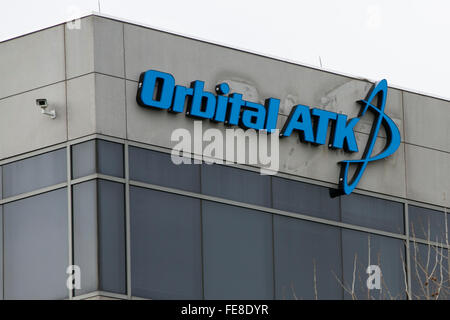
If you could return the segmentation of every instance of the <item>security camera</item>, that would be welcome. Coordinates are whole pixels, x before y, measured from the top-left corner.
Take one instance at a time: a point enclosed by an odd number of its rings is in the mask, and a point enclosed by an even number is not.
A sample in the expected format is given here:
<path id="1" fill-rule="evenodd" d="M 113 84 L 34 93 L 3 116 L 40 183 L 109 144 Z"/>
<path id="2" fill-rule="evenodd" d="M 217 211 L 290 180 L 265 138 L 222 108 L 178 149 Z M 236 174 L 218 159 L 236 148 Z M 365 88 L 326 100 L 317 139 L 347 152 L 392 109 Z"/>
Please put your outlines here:
<path id="1" fill-rule="evenodd" d="M 36 99 L 36 105 L 40 107 L 41 109 L 41 113 L 49 116 L 53 119 L 57 118 L 56 117 L 56 111 L 54 110 L 47 111 L 48 104 L 47 99 L 42 98 L 40 99 Z"/>
<path id="2" fill-rule="evenodd" d="M 47 99 L 36 99 L 36 105 L 43 109 L 46 109 L 48 106 Z"/>

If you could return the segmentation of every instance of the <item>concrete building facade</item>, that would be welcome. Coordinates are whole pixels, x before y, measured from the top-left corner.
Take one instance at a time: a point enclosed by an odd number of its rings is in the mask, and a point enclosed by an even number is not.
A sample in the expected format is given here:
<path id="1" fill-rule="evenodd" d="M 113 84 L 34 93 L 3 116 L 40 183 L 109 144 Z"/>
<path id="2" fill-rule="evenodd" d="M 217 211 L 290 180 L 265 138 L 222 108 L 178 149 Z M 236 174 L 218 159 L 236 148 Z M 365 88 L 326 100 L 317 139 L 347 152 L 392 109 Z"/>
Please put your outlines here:
<path id="1" fill-rule="evenodd" d="M 389 87 L 385 112 L 399 126 L 401 145 L 392 156 L 370 164 L 352 195 L 330 198 L 329 189 L 338 187 L 339 161 L 361 158 L 362 151 L 349 155 L 342 151 L 304 143 L 293 136 L 279 140 L 279 172 L 275 175 L 260 175 L 258 167 L 244 164 L 209 165 L 201 164 L 175 166 L 170 159 L 172 132 L 179 127 L 194 132 L 194 120 L 184 115 L 140 107 L 136 101 L 140 73 L 152 69 L 173 74 L 177 83 L 186 86 L 193 80 L 205 80 L 205 89 L 213 93 L 218 83 L 227 82 L 232 91 L 242 93 L 247 101 L 261 102 L 268 97 L 280 98 L 279 129 L 294 105 L 301 104 L 355 117 L 361 109 L 355 101 L 365 98 L 372 82 L 235 49 L 98 15 L 91 15 L 80 19 L 80 28 L 62 24 L 0 43 L 0 170 L 1 176 L 0 227 L 0 299 L 76 299 L 92 297 L 166 299 L 264 299 L 433 298 L 438 290 L 440 298 L 448 298 L 448 228 L 450 221 L 450 101 Z M 357 145 L 364 146 L 369 138 L 374 116 L 367 114 L 355 127 Z M 368 290 L 366 267 L 379 264 L 382 274 L 382 289 Z M 67 290 L 67 266 L 78 265 L 81 271 L 81 289 Z M 34 101 L 44 97 L 56 112 L 55 120 L 42 114 Z M 441 268 L 447 270 L 447 278 L 425 285 L 425 279 Z M 374 149 L 381 150 L 388 138 L 381 130 Z M 203 127 L 225 130 L 225 125 L 203 120 Z"/>

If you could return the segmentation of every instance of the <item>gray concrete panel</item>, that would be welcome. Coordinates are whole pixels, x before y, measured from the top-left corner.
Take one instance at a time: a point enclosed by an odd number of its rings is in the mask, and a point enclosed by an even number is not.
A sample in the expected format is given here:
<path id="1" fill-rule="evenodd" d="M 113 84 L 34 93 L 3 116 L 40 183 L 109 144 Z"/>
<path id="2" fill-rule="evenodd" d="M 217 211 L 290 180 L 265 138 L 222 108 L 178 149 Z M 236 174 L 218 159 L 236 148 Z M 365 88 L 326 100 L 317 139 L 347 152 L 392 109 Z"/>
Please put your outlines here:
<path id="1" fill-rule="evenodd" d="M 99 133 L 116 137 L 125 138 L 125 128 L 126 124 L 125 115 L 125 80 L 96 73 L 92 73 L 84 76 L 69 80 L 67 87 L 69 140 L 94 133 Z"/>
<path id="2" fill-rule="evenodd" d="M 349 78 L 337 75 L 330 76 L 330 74 L 304 67 L 215 45 L 133 25 L 125 24 L 124 28 L 126 65 L 126 78 L 132 80 L 138 80 L 139 74 L 148 69 L 155 69 L 174 74 L 179 83 L 189 83 L 193 80 L 203 80 L 208 84 L 214 83 L 218 80 L 230 80 L 244 82 L 258 88 L 259 94 L 263 97 L 283 97 L 283 91 L 294 92 L 303 97 L 303 92 L 307 92 L 311 97 L 310 88 L 305 88 L 305 83 L 310 87 L 312 82 L 309 76 L 313 73 L 324 74 L 322 78 L 322 85 L 329 88 L 345 83 Z M 290 82 L 286 89 L 286 83 L 291 77 L 291 68 L 298 74 L 299 68 L 303 73 L 303 81 L 299 83 Z M 297 87 L 304 87 L 299 93 Z M 291 80 L 299 80 L 298 76 Z"/>
<path id="3" fill-rule="evenodd" d="M 119 22 L 112 20 L 99 17 L 93 17 L 94 29 L 94 53 L 95 71 L 119 77 L 124 77 L 124 54 L 123 31 L 123 24 Z"/>
<path id="4" fill-rule="evenodd" d="M 93 18 L 92 16 L 85 18 L 80 20 L 80 29 L 73 28 L 71 29 L 65 24 L 65 35 L 66 57 L 66 74 L 68 79 L 94 71 L 94 33 Z"/>
<path id="5" fill-rule="evenodd" d="M 91 74 L 80 77 L 67 81 L 67 88 L 68 132 L 68 138 L 73 139 L 90 134 L 95 132 L 96 117 L 95 106 L 95 74 Z"/>
<path id="6" fill-rule="evenodd" d="M 446 206 L 450 205 L 450 153 L 437 151 L 417 146 L 406 144 L 406 163 L 407 185 L 407 197 L 414 200 L 421 201 L 438 205 Z"/>
<path id="7" fill-rule="evenodd" d="M 124 77 L 123 30 L 122 23 L 96 16 L 91 16 L 81 19 L 80 29 L 71 29 L 65 26 L 66 42 L 67 77 L 70 78 L 95 71 L 120 77 Z"/>
<path id="8" fill-rule="evenodd" d="M 126 80 L 95 73 L 95 101 L 96 123 L 96 132 L 121 138 L 126 138 L 126 119 L 125 96 L 125 81 Z"/>
<path id="9" fill-rule="evenodd" d="M 405 124 L 405 140 L 409 143 L 428 147 L 450 152 L 450 102 L 407 92 L 404 92 Z"/>
<path id="10" fill-rule="evenodd" d="M 0 108 L 3 112 L 0 118 L 0 159 L 12 156 L 66 141 L 67 138 L 65 88 L 64 81 L 56 84 L 31 91 L 0 100 Z M 48 116 L 41 114 L 41 109 L 35 105 L 38 98 L 47 98 L 49 106 L 48 109 L 56 109 L 56 119 L 52 119 Z"/>
<path id="11" fill-rule="evenodd" d="M 0 80 L 0 98 L 16 94 L 64 80 L 64 30 L 62 26 L 56 26 L 15 39 L 4 42 L 0 45 Z"/>

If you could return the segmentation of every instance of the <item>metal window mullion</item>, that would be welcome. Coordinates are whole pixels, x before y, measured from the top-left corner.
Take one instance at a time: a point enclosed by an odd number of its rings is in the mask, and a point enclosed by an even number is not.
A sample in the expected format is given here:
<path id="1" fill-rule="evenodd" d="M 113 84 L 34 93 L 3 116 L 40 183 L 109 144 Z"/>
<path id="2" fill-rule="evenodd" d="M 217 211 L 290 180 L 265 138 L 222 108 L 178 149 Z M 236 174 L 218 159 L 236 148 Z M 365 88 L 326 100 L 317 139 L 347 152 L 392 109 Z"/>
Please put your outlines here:
<path id="1" fill-rule="evenodd" d="M 411 269 L 410 248 L 410 243 L 409 222 L 409 218 L 408 203 L 404 203 L 404 219 L 405 223 L 406 245 L 406 262 L 407 284 L 408 288 L 407 289 L 408 295 L 407 299 L 408 299 L 412 300 L 411 277 L 411 273 L 412 267 Z"/>
<path id="2" fill-rule="evenodd" d="M 422 239 L 418 238 L 410 237 L 410 241 L 417 243 L 431 246 L 436 247 L 447 249 L 450 249 L 450 245 L 449 247 L 446 243 L 442 242 L 428 241 L 430 240 Z"/>
<path id="3" fill-rule="evenodd" d="M 74 260 L 73 237 L 73 221 L 72 198 L 72 187 L 71 164 L 71 146 L 67 144 L 66 148 L 67 176 L 67 205 L 68 213 L 67 211 L 68 217 L 67 215 L 68 221 L 68 246 L 69 262 L 69 266 L 74 265 Z M 68 289 L 69 293 L 69 298 L 71 301 L 74 297 L 74 290 Z"/>
<path id="4" fill-rule="evenodd" d="M 16 195 L 0 200 L 0 205 L 3 205 L 12 202 L 25 199 L 31 197 L 35 196 L 52 191 L 63 188 L 67 187 L 68 183 L 67 182 L 63 182 L 58 184 L 46 187 L 32 191 Z"/>
<path id="5" fill-rule="evenodd" d="M 125 219 L 126 219 L 125 223 L 126 231 L 125 229 L 126 239 L 126 281 L 127 289 L 126 294 L 128 299 L 131 300 L 132 297 L 131 292 L 131 232 L 131 228 L 130 223 L 131 225 L 130 214 L 130 191 L 129 168 L 129 151 L 127 140 L 124 145 L 124 154 L 125 176 Z"/>

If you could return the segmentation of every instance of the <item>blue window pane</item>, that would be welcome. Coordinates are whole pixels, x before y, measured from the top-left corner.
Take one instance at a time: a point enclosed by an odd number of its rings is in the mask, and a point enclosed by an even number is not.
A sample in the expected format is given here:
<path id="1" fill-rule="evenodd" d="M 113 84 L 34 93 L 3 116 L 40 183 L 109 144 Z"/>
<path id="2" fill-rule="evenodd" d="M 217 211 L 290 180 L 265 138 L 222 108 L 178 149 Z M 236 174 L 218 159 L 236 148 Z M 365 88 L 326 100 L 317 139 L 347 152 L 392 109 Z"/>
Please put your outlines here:
<path id="1" fill-rule="evenodd" d="M 3 227 L 3 206 L 0 206 L 0 300 L 3 299 L 3 290 L 4 286 L 3 277 L 3 232 L 4 225 Z"/>
<path id="2" fill-rule="evenodd" d="M 66 286 L 67 275 L 66 270 L 69 263 L 68 248 L 67 188 L 64 188 L 5 204 L 3 208 L 4 214 L 3 220 L 4 224 L 4 299 L 62 299 L 68 297 L 68 290 Z"/>
<path id="3" fill-rule="evenodd" d="M 429 239 L 432 241 L 436 241 L 440 242 L 445 241 L 446 237 L 445 224 L 445 214 L 443 211 L 439 211 L 413 206 L 409 205 L 408 208 L 410 231 L 410 236 L 425 239 Z"/>
<path id="4" fill-rule="evenodd" d="M 402 203 L 395 202 L 357 194 L 352 194 L 347 196 L 341 197 L 342 219 L 343 222 L 370 228 L 378 229 L 394 233 L 404 233 L 404 212 Z"/>
<path id="5" fill-rule="evenodd" d="M 200 200 L 157 191 L 134 187 L 130 187 L 131 243 L 131 282 L 133 296 L 155 299 L 202 299 L 201 237 Z"/>
<path id="6" fill-rule="evenodd" d="M 342 228 L 343 271 L 343 285 L 347 290 L 344 291 L 345 299 L 356 299 L 360 300 L 371 299 L 406 299 L 405 286 L 405 280 L 406 274 L 403 266 L 405 259 L 405 246 L 403 240 L 371 234 Z M 381 290 L 375 289 L 368 290 L 367 284 L 368 274 L 365 272 L 370 265 L 378 266 L 381 272 L 380 285 Z M 352 292 L 353 287 L 353 296 L 348 291 Z"/>
<path id="7" fill-rule="evenodd" d="M 270 176 L 264 175 L 260 175 L 259 173 L 216 164 L 209 165 L 203 163 L 201 177 L 202 193 L 209 195 L 220 197 L 232 200 L 244 202 L 269 207 L 271 206 L 270 193 Z"/>
<path id="8" fill-rule="evenodd" d="M 79 295 L 99 290 L 116 293 L 126 294 L 125 220 L 124 189 L 123 184 L 102 180 L 93 180 L 73 185 L 73 197 L 74 263 L 82 269 L 81 288 L 74 293 Z"/>
<path id="9" fill-rule="evenodd" d="M 3 176 L 2 178 L 3 174 L 3 168 L 4 167 L 0 166 L 0 199 L 4 198 L 3 197 Z"/>
<path id="10" fill-rule="evenodd" d="M 205 201 L 202 204 L 203 221 L 203 239 L 204 281 L 205 299 L 273 299 L 274 295 L 273 290 L 272 221 L 271 215 L 253 210 Z"/>
<path id="11" fill-rule="evenodd" d="M 177 165 L 173 164 L 170 154 L 164 153 L 129 146 L 130 178 L 132 180 L 169 187 L 196 192 L 200 192 L 200 165 L 196 164 L 183 164 Z"/>
<path id="12" fill-rule="evenodd" d="M 58 150 L 46 153 L 4 165 L 3 168 L 3 196 L 4 198 L 28 192 L 67 181 L 67 175 L 66 170 L 67 166 L 66 157 L 66 149 L 64 148 Z"/>
<path id="13" fill-rule="evenodd" d="M 73 223 L 73 236 L 74 264 L 79 266 L 82 271 L 81 284 L 81 289 L 76 289 L 74 294 L 79 295 L 99 290 L 98 289 L 98 248 L 97 244 L 98 234 L 97 205 L 97 184 L 95 180 L 91 180 L 83 183 L 77 184 L 72 187 Z"/>
<path id="14" fill-rule="evenodd" d="M 98 205 L 99 233 L 99 276 L 100 290 L 110 292 L 126 294 L 126 276 L 125 225 L 125 200 L 124 185 L 119 183 L 103 180 L 98 180 Z"/>
<path id="15" fill-rule="evenodd" d="M 297 181 L 273 177 L 272 183 L 273 201 L 273 207 L 277 209 L 328 219 L 340 221 L 339 206 L 339 198 L 330 198 L 329 189 L 324 187 L 304 183 Z"/>
<path id="16" fill-rule="evenodd" d="M 121 144 L 99 139 L 97 140 L 90 140 L 82 143 L 76 144 L 72 146 L 72 178 L 74 179 L 97 173 L 119 177 L 124 177 L 124 158 L 123 145 Z"/>
<path id="17" fill-rule="evenodd" d="M 96 159 L 95 140 L 92 140 L 77 144 L 72 145 L 71 158 L 72 156 L 72 178 L 74 179 L 89 175 L 96 173 Z"/>
<path id="18" fill-rule="evenodd" d="M 342 276 L 341 245 L 339 228 L 282 216 L 274 215 L 274 222 L 275 269 L 276 299 L 343 299 L 343 289 L 340 283 Z"/>
<path id="19" fill-rule="evenodd" d="M 124 178 L 124 158 L 123 145 L 121 144 L 108 141 L 104 140 L 97 140 L 98 167 L 98 172 L 102 174 L 114 176 Z"/>
<path id="20" fill-rule="evenodd" d="M 436 300 L 434 299 L 446 300 L 450 300 L 449 271 L 448 267 L 449 259 L 449 254 L 448 250 L 439 247 L 416 243 L 418 242 L 410 242 L 410 259 L 411 281 L 411 287 L 412 299 L 419 300 Z"/>

